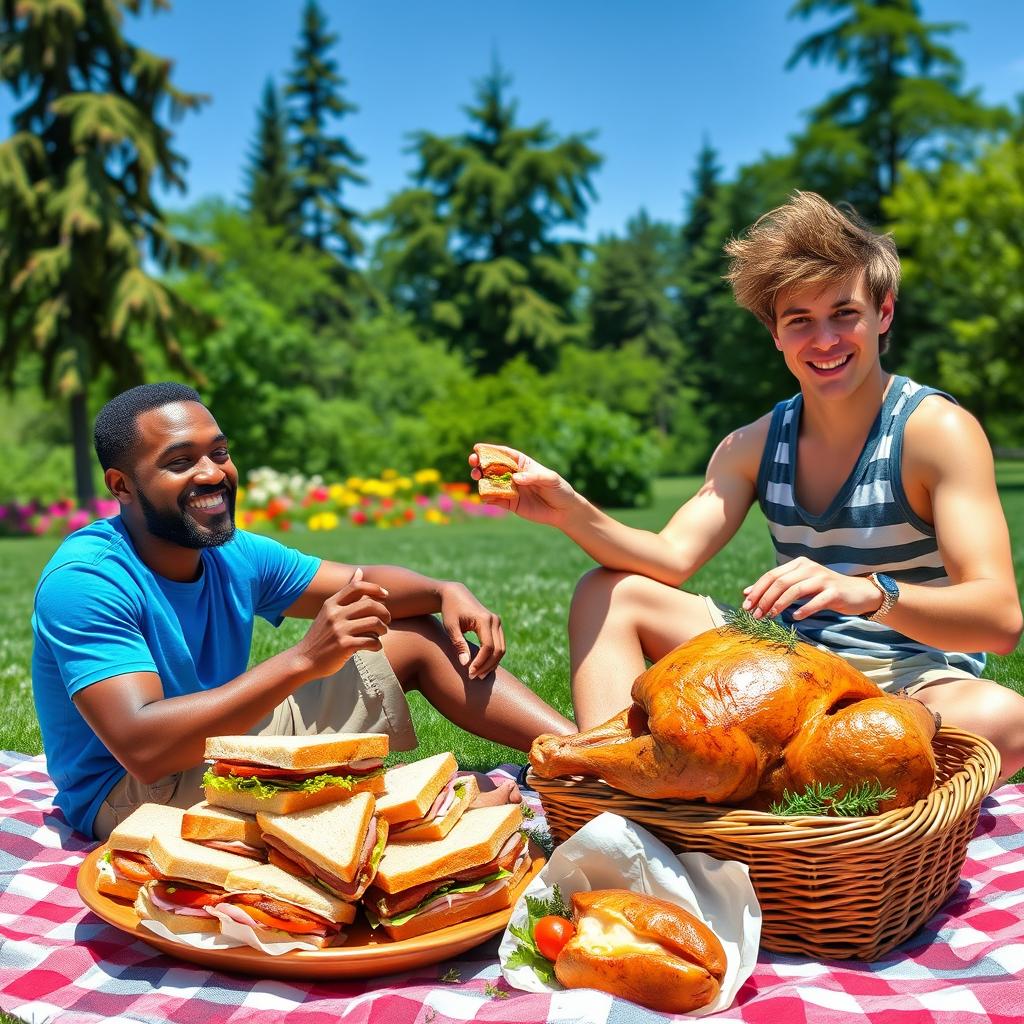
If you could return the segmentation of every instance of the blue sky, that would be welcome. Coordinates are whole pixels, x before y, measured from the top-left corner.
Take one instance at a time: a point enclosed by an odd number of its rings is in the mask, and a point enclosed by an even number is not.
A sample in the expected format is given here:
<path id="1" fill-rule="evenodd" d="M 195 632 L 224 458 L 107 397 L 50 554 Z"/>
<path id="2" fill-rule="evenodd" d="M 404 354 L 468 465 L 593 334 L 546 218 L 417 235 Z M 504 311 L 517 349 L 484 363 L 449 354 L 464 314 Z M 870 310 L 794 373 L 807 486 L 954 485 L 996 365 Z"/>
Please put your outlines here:
<path id="1" fill-rule="evenodd" d="M 654 217 L 678 221 L 701 139 L 709 137 L 727 173 L 767 151 L 778 151 L 802 124 L 801 114 L 842 81 L 834 69 L 804 65 L 788 73 L 783 68 L 796 43 L 812 28 L 825 24 L 786 18 L 792 0 L 633 0 L 520 0 L 516 3 L 461 0 L 345 2 L 321 0 L 330 28 L 341 36 L 335 55 L 348 82 L 345 95 L 361 109 L 341 122 L 341 130 L 364 157 L 369 186 L 349 191 L 348 201 L 362 212 L 377 207 L 405 183 L 414 161 L 404 150 L 410 130 L 456 133 L 467 125 L 461 108 L 472 99 L 472 83 L 486 72 L 495 52 L 514 77 L 512 88 L 523 122 L 547 119 L 557 133 L 596 131 L 593 145 L 605 158 L 594 180 L 598 196 L 587 217 L 585 236 L 616 231 L 643 205 Z M 175 208 L 207 195 L 239 196 L 262 83 L 271 75 L 280 83 L 291 64 L 300 22 L 302 0 L 175 0 L 171 12 L 127 19 L 127 37 L 175 61 L 174 81 L 182 88 L 211 95 L 211 104 L 175 125 L 177 148 L 189 159 L 189 195 L 169 194 L 165 204 Z M 961 20 L 968 27 L 948 38 L 965 63 L 966 85 L 980 87 L 985 100 L 1007 102 L 1024 91 L 1024 2 L 1017 0 L 923 0 L 924 16 L 931 21 Z M 0 110 L 5 120 L 11 103 L 3 97 Z"/>

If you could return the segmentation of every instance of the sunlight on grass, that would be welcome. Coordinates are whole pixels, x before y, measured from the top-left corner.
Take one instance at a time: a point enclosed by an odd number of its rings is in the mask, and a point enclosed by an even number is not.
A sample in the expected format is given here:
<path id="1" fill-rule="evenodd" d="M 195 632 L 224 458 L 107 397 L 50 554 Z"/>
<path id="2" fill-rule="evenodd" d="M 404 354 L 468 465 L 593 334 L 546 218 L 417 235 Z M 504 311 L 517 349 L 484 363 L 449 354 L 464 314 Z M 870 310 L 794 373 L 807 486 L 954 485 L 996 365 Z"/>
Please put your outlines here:
<path id="1" fill-rule="evenodd" d="M 576 581 L 594 563 L 571 542 L 556 531 L 508 517 L 501 520 L 428 528 L 382 531 L 352 529 L 289 536 L 288 542 L 315 554 L 355 564 L 396 563 L 436 577 L 465 581 L 483 603 L 501 615 L 509 648 L 503 664 L 563 713 L 570 714 L 566 625 L 570 600 Z M 56 546 L 53 540 L 0 540 L 0 693 L 6 713 L 0 727 L 0 747 L 34 754 L 42 750 L 30 688 L 31 631 L 29 626 L 32 592 L 40 570 Z M 691 587 L 729 603 L 737 603 L 741 590 L 772 562 L 771 544 L 760 511 L 754 508 L 734 541 L 694 577 Z M 505 761 L 523 762 L 523 755 L 457 730 L 414 695 L 413 706 L 420 742 L 418 750 L 402 758 L 421 757 L 446 749 L 454 751 L 463 767 L 480 769 Z M 1018 463 L 1000 467 L 1001 493 L 1010 524 L 1019 588 L 1024 582 L 1024 468 Z M 658 529 L 701 482 L 695 477 L 658 481 L 653 506 L 620 514 L 622 519 L 639 527 Z M 307 624 L 291 621 L 276 630 L 260 620 L 255 630 L 252 659 L 255 663 L 299 640 Z M 1024 679 L 1024 656 L 1019 649 L 1007 658 L 990 657 L 988 675 L 1019 690 Z"/>

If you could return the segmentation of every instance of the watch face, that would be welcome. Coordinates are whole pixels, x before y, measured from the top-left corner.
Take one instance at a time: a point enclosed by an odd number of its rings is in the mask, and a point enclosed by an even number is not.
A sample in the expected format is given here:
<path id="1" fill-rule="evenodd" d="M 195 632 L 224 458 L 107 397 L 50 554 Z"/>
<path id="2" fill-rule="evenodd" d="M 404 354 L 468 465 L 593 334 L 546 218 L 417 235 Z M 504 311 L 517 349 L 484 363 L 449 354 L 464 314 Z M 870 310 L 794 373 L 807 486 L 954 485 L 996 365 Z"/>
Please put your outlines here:
<path id="1" fill-rule="evenodd" d="M 899 589 L 896 581 L 889 576 L 880 573 L 875 575 L 878 582 L 887 594 L 893 597 L 898 597 L 899 593 Z"/>

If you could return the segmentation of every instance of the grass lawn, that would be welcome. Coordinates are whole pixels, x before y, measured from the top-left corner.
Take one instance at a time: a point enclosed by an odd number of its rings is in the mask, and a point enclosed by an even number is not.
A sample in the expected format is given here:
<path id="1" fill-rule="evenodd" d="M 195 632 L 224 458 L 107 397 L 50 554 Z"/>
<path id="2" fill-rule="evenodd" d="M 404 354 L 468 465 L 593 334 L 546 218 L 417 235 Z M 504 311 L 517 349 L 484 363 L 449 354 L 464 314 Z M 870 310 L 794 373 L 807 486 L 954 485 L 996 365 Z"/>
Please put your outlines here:
<path id="1" fill-rule="evenodd" d="M 561 533 L 509 517 L 459 525 L 384 531 L 366 529 L 292 535 L 290 542 L 314 554 L 358 564 L 388 562 L 407 566 L 436 577 L 462 579 L 486 605 L 502 615 L 508 647 L 504 664 L 562 712 L 570 715 L 566 626 L 569 603 L 576 580 L 594 563 Z M 0 539 L 0 700 L 5 711 L 0 726 L 0 749 L 40 753 L 41 743 L 32 701 L 30 678 L 32 594 L 39 572 L 58 543 L 51 539 Z M 770 540 L 759 510 L 754 507 L 735 540 L 693 579 L 691 587 L 730 603 L 737 604 L 741 590 L 773 562 Z M 481 769 L 506 761 L 524 761 L 522 754 L 461 732 L 413 694 L 414 716 L 421 743 L 415 757 L 451 749 L 465 768 Z M 1000 490 L 1012 534 L 1018 589 L 1024 584 L 1024 463 L 1000 465 Z M 701 483 L 697 476 L 659 481 L 652 507 L 622 513 L 620 517 L 633 525 L 657 529 Z M 258 619 L 252 654 L 254 663 L 297 641 L 307 626 L 301 622 L 287 622 L 277 631 Z M 988 676 L 1024 692 L 1024 652 L 1020 647 L 1012 656 L 989 658 Z"/>

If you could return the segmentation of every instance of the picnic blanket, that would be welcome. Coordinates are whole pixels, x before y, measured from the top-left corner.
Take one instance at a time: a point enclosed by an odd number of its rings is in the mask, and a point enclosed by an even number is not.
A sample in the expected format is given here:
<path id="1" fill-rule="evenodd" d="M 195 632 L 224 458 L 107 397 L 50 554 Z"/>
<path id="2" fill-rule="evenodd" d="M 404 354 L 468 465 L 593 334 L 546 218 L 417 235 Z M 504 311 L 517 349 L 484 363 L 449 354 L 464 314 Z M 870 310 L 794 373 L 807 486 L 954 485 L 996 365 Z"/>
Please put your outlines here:
<path id="1" fill-rule="evenodd" d="M 526 994 L 509 988 L 499 974 L 496 938 L 452 961 L 404 974 L 356 980 L 299 983 L 220 973 L 164 955 L 107 924 L 83 907 L 75 887 L 76 870 L 93 844 L 71 829 L 52 804 L 54 789 L 43 758 L 0 752 L 0 1008 L 34 1024 L 90 1024 L 94 1022 L 174 1022 L 178 1024 L 334 1024 L 443 1024 L 466 1021 L 577 1024 L 652 1024 L 673 1019 L 599 993 L 578 991 L 553 996 Z M 957 893 L 917 935 L 876 963 L 814 961 L 762 951 L 755 971 L 730 1009 L 707 1019 L 798 1024 L 860 1020 L 875 1024 L 953 1024 L 959 1022 L 1019 1024 L 1024 1016 L 1024 786 L 1003 787 L 985 801 Z M 536 794 L 524 794 L 539 815 L 532 826 L 544 824 Z M 513 770 L 508 765 L 491 774 L 508 778 Z"/>

